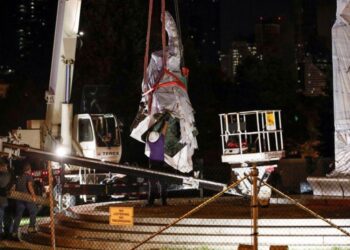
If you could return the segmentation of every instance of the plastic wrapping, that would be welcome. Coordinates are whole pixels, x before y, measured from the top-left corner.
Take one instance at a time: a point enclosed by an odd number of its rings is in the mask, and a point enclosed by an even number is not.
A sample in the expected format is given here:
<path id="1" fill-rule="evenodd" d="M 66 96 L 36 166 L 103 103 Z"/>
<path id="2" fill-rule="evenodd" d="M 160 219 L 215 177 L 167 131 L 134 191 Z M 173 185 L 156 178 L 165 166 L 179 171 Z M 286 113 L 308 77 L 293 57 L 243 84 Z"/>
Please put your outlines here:
<path id="1" fill-rule="evenodd" d="M 181 72 L 180 64 L 181 60 L 181 42 L 178 33 L 175 21 L 167 11 L 165 17 L 165 27 L 168 38 L 168 45 L 166 49 L 166 70 L 163 64 L 163 51 L 157 51 L 152 53 L 150 61 L 147 68 L 147 73 L 145 78 L 142 83 L 142 96 L 138 113 L 132 126 L 132 131 L 130 136 L 139 141 L 144 142 L 144 136 L 150 129 L 154 130 L 160 127 L 165 113 L 171 115 L 169 127 L 165 140 L 166 144 L 165 151 L 165 162 L 177 170 L 186 173 L 193 170 L 192 157 L 195 149 L 198 147 L 196 137 L 197 131 L 195 126 L 194 113 L 187 91 L 187 78 Z M 149 157 L 149 149 L 145 143 L 145 154 Z"/>
<path id="2" fill-rule="evenodd" d="M 334 110 L 335 142 L 335 169 L 329 176 L 337 177 L 350 176 L 350 28 L 349 24 L 350 18 L 350 0 L 337 0 L 337 11 L 336 20 L 333 26 L 332 31 L 333 81 Z"/>

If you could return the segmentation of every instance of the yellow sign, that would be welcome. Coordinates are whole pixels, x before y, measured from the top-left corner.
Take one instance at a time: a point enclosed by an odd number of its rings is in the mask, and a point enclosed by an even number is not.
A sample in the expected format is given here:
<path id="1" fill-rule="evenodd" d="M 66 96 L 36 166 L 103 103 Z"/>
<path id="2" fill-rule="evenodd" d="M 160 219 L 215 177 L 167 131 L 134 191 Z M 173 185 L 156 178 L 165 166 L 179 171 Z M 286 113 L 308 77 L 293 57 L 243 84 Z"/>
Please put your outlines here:
<path id="1" fill-rule="evenodd" d="M 134 208 L 132 207 L 110 207 L 109 210 L 109 223 L 110 225 L 127 226 L 133 226 L 134 222 Z"/>
<path id="2" fill-rule="evenodd" d="M 276 130 L 275 116 L 273 112 L 267 112 L 266 115 L 266 126 L 267 130 Z"/>

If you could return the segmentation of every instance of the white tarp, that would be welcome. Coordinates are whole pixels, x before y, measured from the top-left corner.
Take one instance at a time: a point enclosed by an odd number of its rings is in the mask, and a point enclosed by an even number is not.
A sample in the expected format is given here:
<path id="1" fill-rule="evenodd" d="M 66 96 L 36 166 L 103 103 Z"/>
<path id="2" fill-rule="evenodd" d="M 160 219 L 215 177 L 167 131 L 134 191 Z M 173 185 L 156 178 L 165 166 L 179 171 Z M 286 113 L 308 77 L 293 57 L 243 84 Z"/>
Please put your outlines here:
<path id="1" fill-rule="evenodd" d="M 156 123 L 160 121 L 156 116 L 167 112 L 171 114 L 173 127 L 179 127 L 178 136 L 175 142 L 181 145 L 176 152 L 169 155 L 167 151 L 165 153 L 165 162 L 177 170 L 187 173 L 193 170 L 192 159 L 194 151 L 197 147 L 197 142 L 196 137 L 197 131 L 195 127 L 194 112 L 187 91 L 187 79 L 181 72 L 180 66 L 181 58 L 181 42 L 178 33 L 175 21 L 170 14 L 166 11 L 165 20 L 165 27 L 168 38 L 168 44 L 166 50 L 166 64 L 168 72 L 164 74 L 163 57 L 163 51 L 157 51 L 152 53 L 150 61 L 148 65 L 146 77 L 142 83 L 142 89 L 143 95 L 141 100 L 138 114 L 132 126 L 132 131 L 130 136 L 139 141 L 144 142 L 144 134 Z M 149 150 L 146 144 L 145 149 L 145 154 L 149 157 Z M 171 140 L 175 139 L 174 135 Z"/>
<path id="2" fill-rule="evenodd" d="M 350 25 L 350 0 L 337 0 L 337 7 L 336 20 L 332 29 L 332 37 L 333 85 L 334 109 L 335 141 L 335 169 L 329 176 L 339 177 L 346 176 L 350 176 Z"/>

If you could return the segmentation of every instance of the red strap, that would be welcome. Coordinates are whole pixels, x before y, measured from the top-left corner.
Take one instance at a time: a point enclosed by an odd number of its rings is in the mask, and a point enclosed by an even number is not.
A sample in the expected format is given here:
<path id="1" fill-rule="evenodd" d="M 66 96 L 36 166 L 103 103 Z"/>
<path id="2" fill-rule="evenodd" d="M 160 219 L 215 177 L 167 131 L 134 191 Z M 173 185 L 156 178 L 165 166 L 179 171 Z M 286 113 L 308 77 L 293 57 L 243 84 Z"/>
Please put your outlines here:
<path id="1" fill-rule="evenodd" d="M 166 68 L 164 68 L 164 74 L 167 74 L 175 78 L 177 81 L 182 82 L 177 76 Z"/>
<path id="2" fill-rule="evenodd" d="M 164 68 L 161 79 L 162 77 L 163 79 L 164 74 L 167 74 L 174 78 L 175 78 L 175 80 L 167 82 L 157 83 L 154 86 L 150 92 L 150 93 L 153 92 L 158 89 L 162 87 L 168 87 L 166 86 L 176 85 L 186 91 L 187 91 L 187 88 L 184 82 L 177 76 L 166 68 Z M 151 98 L 151 95 L 150 96 Z"/>
<path id="3" fill-rule="evenodd" d="M 151 25 L 153 9 L 153 0 L 149 0 L 149 4 L 148 21 L 147 31 L 146 40 L 146 44 L 144 60 L 144 73 L 143 77 L 145 82 L 146 82 L 147 72 L 146 74 L 149 58 L 149 45 L 150 39 Z"/>
<path id="4" fill-rule="evenodd" d="M 187 91 L 187 89 L 184 83 L 180 81 L 168 81 L 170 82 L 166 82 L 158 84 L 153 88 L 153 92 L 154 91 L 162 87 L 168 87 L 166 86 L 176 85 L 186 91 Z"/>
<path id="5" fill-rule="evenodd" d="M 167 62 L 166 57 L 167 59 L 166 50 L 166 40 L 165 23 L 165 0 L 162 0 L 161 5 L 161 12 L 162 28 L 161 32 L 162 36 L 162 41 L 163 59 L 163 67 L 166 68 L 167 66 Z"/>

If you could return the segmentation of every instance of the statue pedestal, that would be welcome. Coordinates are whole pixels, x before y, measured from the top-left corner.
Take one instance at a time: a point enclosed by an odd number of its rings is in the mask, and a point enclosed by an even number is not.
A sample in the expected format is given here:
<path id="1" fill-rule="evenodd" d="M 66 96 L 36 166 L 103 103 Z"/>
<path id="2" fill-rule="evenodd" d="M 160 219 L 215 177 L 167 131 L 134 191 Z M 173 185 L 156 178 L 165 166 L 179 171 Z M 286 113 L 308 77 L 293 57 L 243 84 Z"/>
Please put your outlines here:
<path id="1" fill-rule="evenodd" d="M 311 186 L 313 190 L 313 194 L 317 196 L 335 196 L 346 197 L 350 197 L 350 178 L 345 178 L 323 177 L 308 177 L 307 180 Z"/>

